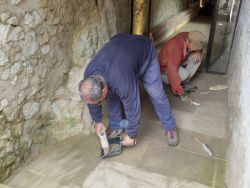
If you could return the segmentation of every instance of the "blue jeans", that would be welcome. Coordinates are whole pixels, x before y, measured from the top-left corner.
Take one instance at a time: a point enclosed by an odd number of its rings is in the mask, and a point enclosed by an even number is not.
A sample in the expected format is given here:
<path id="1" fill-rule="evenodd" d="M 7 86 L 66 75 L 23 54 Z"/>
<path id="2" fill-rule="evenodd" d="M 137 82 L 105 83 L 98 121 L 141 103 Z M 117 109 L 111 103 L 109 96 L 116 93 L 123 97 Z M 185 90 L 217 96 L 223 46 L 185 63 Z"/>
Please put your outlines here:
<path id="1" fill-rule="evenodd" d="M 176 124 L 174 118 L 169 102 L 163 88 L 159 65 L 157 58 L 155 57 L 144 73 L 140 76 L 140 79 L 145 89 L 149 95 L 155 110 L 165 130 L 168 131 L 174 130 L 176 128 Z M 121 128 L 120 123 L 122 119 L 122 104 L 120 98 L 116 94 L 110 93 L 109 94 L 108 100 L 109 122 L 109 126 L 111 130 L 117 130 Z M 141 108 L 140 103 L 138 107 L 137 105 L 138 114 L 140 114 Z M 137 101 L 140 101 L 140 97 L 138 92 L 137 95 Z M 134 117 L 137 118 L 141 118 L 139 117 Z M 139 90 L 139 88 L 136 89 Z"/>
<path id="2" fill-rule="evenodd" d="M 142 79 L 141 79 L 145 89 L 149 95 L 152 103 L 157 114 L 161 122 L 163 127 L 166 131 L 170 131 L 175 129 L 176 128 L 176 124 L 174 118 L 168 99 L 163 89 L 163 85 L 161 77 L 160 69 L 158 61 L 159 60 L 155 57 L 152 62 L 143 75 Z"/>

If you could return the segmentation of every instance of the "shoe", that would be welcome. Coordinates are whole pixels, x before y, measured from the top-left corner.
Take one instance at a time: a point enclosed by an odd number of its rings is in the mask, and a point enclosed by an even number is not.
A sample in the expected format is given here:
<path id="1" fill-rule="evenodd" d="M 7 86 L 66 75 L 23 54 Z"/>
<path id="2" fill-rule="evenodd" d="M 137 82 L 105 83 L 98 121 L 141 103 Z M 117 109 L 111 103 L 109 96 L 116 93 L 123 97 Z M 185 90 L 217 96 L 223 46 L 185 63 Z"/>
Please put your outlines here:
<path id="1" fill-rule="evenodd" d="M 107 133 L 108 138 L 112 138 L 116 137 L 121 136 L 121 135 L 123 131 L 123 129 L 113 130 L 109 129 L 108 128 Z"/>
<path id="2" fill-rule="evenodd" d="M 166 133 L 168 144 L 170 147 L 174 147 L 178 145 L 179 141 L 178 136 L 177 129 L 175 129 L 171 131 L 166 131 Z"/>
<path id="3" fill-rule="evenodd" d="M 184 82 L 183 81 L 182 86 L 185 91 L 186 92 L 190 94 L 193 93 L 198 90 L 198 87 L 194 85 L 193 85 L 189 82 Z"/>

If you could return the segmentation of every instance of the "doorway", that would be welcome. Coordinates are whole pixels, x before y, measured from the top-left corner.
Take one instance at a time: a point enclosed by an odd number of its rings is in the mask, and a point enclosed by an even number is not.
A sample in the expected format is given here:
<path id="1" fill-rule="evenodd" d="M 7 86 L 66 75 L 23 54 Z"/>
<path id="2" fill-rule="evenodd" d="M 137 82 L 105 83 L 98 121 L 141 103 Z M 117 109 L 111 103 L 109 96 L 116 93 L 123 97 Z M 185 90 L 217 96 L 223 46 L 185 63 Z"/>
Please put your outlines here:
<path id="1" fill-rule="evenodd" d="M 211 26 L 207 53 L 206 60 L 206 70 L 208 73 L 225 74 L 227 73 L 228 64 L 232 46 L 233 42 L 234 32 L 237 22 L 238 14 L 240 7 L 240 0 L 217 0 L 215 4 Z"/>

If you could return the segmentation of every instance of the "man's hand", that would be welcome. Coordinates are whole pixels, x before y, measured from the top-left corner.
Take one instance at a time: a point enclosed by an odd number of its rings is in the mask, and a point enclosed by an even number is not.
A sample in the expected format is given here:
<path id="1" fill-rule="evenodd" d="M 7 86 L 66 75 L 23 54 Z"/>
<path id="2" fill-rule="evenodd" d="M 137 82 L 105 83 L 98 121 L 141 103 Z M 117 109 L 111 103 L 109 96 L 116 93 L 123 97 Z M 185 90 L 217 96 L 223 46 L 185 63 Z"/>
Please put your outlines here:
<path id="1" fill-rule="evenodd" d="M 123 146 L 132 146 L 136 144 L 136 140 L 135 139 L 131 139 L 128 135 L 125 135 L 122 141 Z"/>
<path id="2" fill-rule="evenodd" d="M 200 62 L 202 59 L 202 52 L 198 51 L 196 52 L 194 52 L 190 55 L 192 55 L 192 60 L 196 63 Z"/>
<path id="3" fill-rule="evenodd" d="M 176 95 L 180 96 L 184 94 L 184 90 L 182 86 L 180 84 L 179 86 L 174 88 L 172 87 L 171 87 L 174 94 L 175 95 Z M 172 85 L 171 84 L 171 86 L 172 86 Z"/>
<path id="4" fill-rule="evenodd" d="M 106 130 L 106 128 L 103 123 L 99 123 L 95 124 L 95 130 L 97 135 L 99 135 L 99 134 L 102 129 Z"/>

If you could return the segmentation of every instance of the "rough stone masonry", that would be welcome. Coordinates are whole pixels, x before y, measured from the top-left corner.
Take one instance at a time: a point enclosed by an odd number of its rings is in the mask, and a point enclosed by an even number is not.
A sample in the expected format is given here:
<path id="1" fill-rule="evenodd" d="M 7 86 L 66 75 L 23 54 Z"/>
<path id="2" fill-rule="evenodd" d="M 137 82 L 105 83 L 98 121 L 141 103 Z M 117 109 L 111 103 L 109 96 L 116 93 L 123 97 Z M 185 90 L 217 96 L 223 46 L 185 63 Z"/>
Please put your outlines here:
<path id="1" fill-rule="evenodd" d="M 49 143 L 54 143 L 71 136 L 83 133 L 90 133 L 92 130 L 92 123 L 87 110 L 80 100 L 77 89 L 77 84 L 82 77 L 83 70 L 88 62 L 98 49 L 112 36 L 118 32 L 124 32 L 129 31 L 130 25 L 128 21 L 130 16 L 130 1 L 124 0 L 117 1 L 113 0 L 98 0 L 98 1 L 86 0 L 0 0 L 0 86 L 1 90 L 0 95 L 0 182 L 7 178 L 12 171 L 24 163 L 30 154 L 39 152 L 42 146 Z"/>

